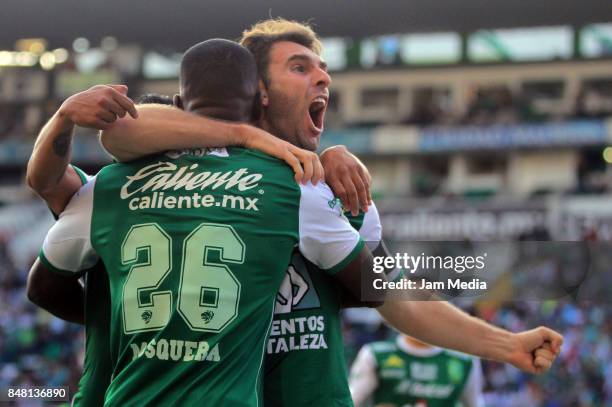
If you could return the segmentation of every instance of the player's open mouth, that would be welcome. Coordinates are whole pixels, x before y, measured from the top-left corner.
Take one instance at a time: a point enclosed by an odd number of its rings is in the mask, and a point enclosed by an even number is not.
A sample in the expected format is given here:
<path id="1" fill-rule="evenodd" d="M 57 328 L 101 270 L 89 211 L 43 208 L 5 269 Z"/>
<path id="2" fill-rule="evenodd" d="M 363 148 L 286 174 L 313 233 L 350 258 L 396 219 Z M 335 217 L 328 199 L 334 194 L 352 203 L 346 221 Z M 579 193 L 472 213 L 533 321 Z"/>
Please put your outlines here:
<path id="1" fill-rule="evenodd" d="M 309 107 L 309 114 L 314 132 L 320 134 L 323 130 L 323 126 L 324 116 L 327 104 L 327 99 L 323 96 L 318 96 L 312 101 Z"/>

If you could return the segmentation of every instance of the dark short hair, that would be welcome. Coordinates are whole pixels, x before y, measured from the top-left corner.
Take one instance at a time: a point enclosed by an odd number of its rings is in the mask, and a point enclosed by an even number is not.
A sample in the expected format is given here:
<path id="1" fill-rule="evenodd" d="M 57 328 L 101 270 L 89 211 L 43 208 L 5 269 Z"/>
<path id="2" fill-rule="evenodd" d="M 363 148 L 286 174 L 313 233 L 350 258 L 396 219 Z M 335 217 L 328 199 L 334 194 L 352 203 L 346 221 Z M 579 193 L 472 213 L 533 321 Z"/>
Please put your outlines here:
<path id="1" fill-rule="evenodd" d="M 187 98 L 204 95 L 211 100 L 238 99 L 253 96 L 257 90 L 258 75 L 254 57 L 246 48 L 235 42 L 223 39 L 211 39 L 192 46 L 184 54 L 181 62 L 180 77 L 181 95 Z"/>
<path id="2" fill-rule="evenodd" d="M 136 100 L 137 104 L 154 104 L 173 105 L 173 101 L 171 97 L 166 95 L 159 94 L 153 93 L 148 93 L 141 96 Z"/>

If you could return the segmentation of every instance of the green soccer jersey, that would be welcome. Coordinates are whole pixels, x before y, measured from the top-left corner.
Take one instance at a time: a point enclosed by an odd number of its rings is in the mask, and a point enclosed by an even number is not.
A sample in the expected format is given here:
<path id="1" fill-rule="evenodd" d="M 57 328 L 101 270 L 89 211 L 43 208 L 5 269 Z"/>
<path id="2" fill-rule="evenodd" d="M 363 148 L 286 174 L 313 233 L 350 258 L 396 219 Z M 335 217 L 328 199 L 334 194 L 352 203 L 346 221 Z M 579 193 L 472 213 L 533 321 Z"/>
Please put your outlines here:
<path id="1" fill-rule="evenodd" d="M 40 259 L 55 271 L 75 273 L 88 268 L 101 258 L 107 268 L 111 297 L 110 354 L 114 364 L 113 378 L 106 394 L 105 405 L 168 405 L 261 406 L 261 368 L 276 295 L 295 246 L 314 264 L 332 274 L 344 267 L 360 252 L 363 242 L 344 216 L 339 215 L 328 203 L 334 196 L 326 185 L 297 185 L 289 168 L 284 163 L 258 152 L 236 148 L 184 154 L 161 155 L 126 164 L 114 164 L 107 167 L 77 193 L 45 239 Z"/>
<path id="2" fill-rule="evenodd" d="M 351 389 L 355 400 L 358 404 L 372 394 L 373 404 L 394 407 L 453 407 L 461 404 L 468 407 L 483 407 L 481 391 L 482 381 L 480 365 L 477 359 L 467 355 L 435 347 L 423 348 L 415 347 L 406 342 L 402 336 L 398 336 L 395 341 L 376 342 L 363 347 L 358 356 L 351 370 Z"/>
<path id="3" fill-rule="evenodd" d="M 341 289 L 335 280 L 314 265 L 296 250 L 276 298 L 275 313 L 266 349 L 264 387 L 265 405 L 268 407 L 353 406 L 347 378 L 341 322 L 339 313 L 341 306 Z M 356 217 L 348 216 L 351 224 L 366 242 L 377 244 L 381 238 L 381 228 L 379 216 L 375 206 L 371 206 L 368 212 Z M 341 214 L 341 205 L 335 200 L 329 203 Z"/>
<path id="4" fill-rule="evenodd" d="M 74 398 L 72 406 L 96 407 L 104 404 L 104 396 L 112 374 L 112 362 L 110 356 L 110 343 L 109 339 L 110 319 L 110 295 L 108 278 L 103 264 L 101 260 L 85 275 L 85 355 L 83 367 L 83 373 L 79 382 L 79 389 Z"/>
<path id="5" fill-rule="evenodd" d="M 112 374 L 112 365 L 109 352 L 110 348 L 109 338 L 110 320 L 110 299 L 109 284 L 104 265 L 100 260 L 85 276 L 85 354 L 82 375 L 78 385 L 78 390 L 73 399 L 72 407 L 96 407 L 104 404 L 104 396 Z M 84 185 L 92 178 L 77 167 L 73 166 Z"/>

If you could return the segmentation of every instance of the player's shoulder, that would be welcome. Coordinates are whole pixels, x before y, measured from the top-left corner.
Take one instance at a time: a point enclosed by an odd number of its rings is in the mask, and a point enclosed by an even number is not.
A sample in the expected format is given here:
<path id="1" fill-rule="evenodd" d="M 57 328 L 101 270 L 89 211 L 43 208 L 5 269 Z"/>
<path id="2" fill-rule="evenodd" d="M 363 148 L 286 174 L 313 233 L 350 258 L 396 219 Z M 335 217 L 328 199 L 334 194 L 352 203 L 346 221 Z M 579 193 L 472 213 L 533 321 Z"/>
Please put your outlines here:
<path id="1" fill-rule="evenodd" d="M 311 211 L 319 213 L 327 212 L 335 214 L 340 217 L 344 217 L 344 212 L 341 203 L 334 195 L 330 187 L 324 182 L 320 182 L 315 185 L 310 182 L 303 184 L 299 183 L 300 193 L 300 210 Z"/>
<path id="2" fill-rule="evenodd" d="M 235 156 L 242 156 L 253 159 L 264 160 L 272 162 L 276 162 L 280 164 L 285 163 L 279 159 L 261 151 L 254 149 L 247 148 L 241 147 L 228 147 L 227 151 L 230 155 Z"/>
<path id="3" fill-rule="evenodd" d="M 124 172 L 128 172 L 132 169 L 150 162 L 152 156 L 148 156 L 139 159 L 124 163 L 122 162 L 113 162 L 106 165 L 101 168 L 96 175 L 97 180 L 105 180 L 108 178 L 112 178 Z"/>
<path id="4" fill-rule="evenodd" d="M 257 150 L 235 147 L 231 147 L 227 149 L 232 164 L 242 167 L 247 168 L 251 171 L 259 172 L 263 174 L 266 182 L 278 183 L 282 184 L 286 187 L 297 192 L 298 190 L 297 184 L 294 178 L 294 173 L 292 169 L 288 164 L 281 160 Z"/>
<path id="5" fill-rule="evenodd" d="M 249 160 L 255 162 L 259 162 L 264 163 L 267 165 L 277 166 L 280 168 L 285 168 L 290 171 L 290 168 L 284 161 L 272 156 L 258 150 L 245 148 L 241 147 L 228 147 L 227 150 L 229 157 L 236 159 Z"/>
<path id="6" fill-rule="evenodd" d="M 319 182 L 315 185 L 309 181 L 305 184 L 300 183 L 299 186 L 302 195 L 304 199 L 309 200 L 318 201 L 325 200 L 329 205 L 331 209 L 337 208 L 341 212 L 343 211 L 342 207 L 339 201 L 335 197 L 330 187 L 324 182 Z"/>

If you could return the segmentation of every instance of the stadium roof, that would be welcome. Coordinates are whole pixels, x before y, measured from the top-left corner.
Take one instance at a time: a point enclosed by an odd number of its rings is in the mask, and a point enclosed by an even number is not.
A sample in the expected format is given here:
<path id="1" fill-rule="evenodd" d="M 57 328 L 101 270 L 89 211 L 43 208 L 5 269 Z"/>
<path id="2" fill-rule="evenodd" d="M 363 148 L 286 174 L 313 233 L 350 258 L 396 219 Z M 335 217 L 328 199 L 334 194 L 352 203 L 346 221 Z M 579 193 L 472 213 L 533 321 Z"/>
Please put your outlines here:
<path id="1" fill-rule="evenodd" d="M 182 49 L 198 41 L 212 37 L 236 38 L 244 28 L 256 21 L 273 15 L 300 20 L 312 20 L 319 35 L 360 37 L 377 34 L 450 30 L 465 32 L 485 28 L 563 24 L 580 25 L 591 22 L 612 22 L 612 10 L 609 0 L 346 0 L 317 0 L 303 1 L 281 0 L 177 0 L 3 0 L 0 6 L 0 49 L 11 49 L 18 38 L 45 37 L 51 47 L 69 46 L 76 37 L 83 36 L 95 42 L 110 34 L 123 43 L 137 43 L 149 48 Z"/>

